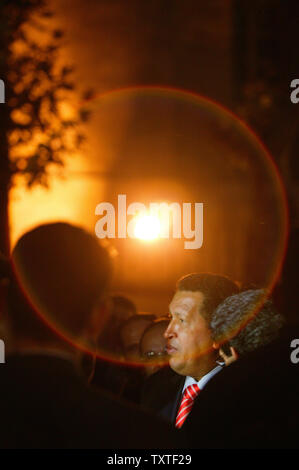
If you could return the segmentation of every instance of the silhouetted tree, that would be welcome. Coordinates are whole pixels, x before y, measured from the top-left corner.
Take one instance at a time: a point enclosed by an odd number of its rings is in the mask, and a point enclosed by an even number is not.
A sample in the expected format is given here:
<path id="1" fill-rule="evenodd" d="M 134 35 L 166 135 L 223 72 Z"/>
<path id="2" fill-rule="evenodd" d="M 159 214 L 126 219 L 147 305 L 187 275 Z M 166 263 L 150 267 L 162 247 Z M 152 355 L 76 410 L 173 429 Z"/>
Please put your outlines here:
<path id="1" fill-rule="evenodd" d="M 64 166 L 65 156 L 77 151 L 84 139 L 79 124 L 87 120 L 89 115 L 85 109 L 72 109 L 71 105 L 72 93 L 75 87 L 71 79 L 73 67 L 63 64 L 59 65 L 58 55 L 63 37 L 63 31 L 49 26 L 49 18 L 54 14 L 47 9 L 45 0 L 2 0 L 0 4 L 0 77 L 5 82 L 5 104 L 1 104 L 0 123 L 1 133 L 0 152 L 0 250 L 6 253 L 9 249 L 8 233 L 9 229 L 8 211 L 9 191 L 14 181 L 14 175 L 23 175 L 28 188 L 38 183 L 48 187 L 50 170 L 54 167 Z M 85 92 L 84 98 L 88 98 L 90 92 Z"/>

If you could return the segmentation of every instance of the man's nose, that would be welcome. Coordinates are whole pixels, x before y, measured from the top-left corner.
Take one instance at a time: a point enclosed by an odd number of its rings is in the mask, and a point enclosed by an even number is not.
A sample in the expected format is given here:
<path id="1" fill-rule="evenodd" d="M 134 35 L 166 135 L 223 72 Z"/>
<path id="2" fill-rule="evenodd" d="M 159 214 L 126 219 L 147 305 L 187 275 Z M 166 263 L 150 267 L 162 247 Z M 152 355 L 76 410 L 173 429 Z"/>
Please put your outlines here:
<path id="1" fill-rule="evenodd" d="M 167 339 L 169 339 L 173 337 L 174 335 L 172 321 L 171 321 L 168 326 L 164 333 L 164 337 Z"/>

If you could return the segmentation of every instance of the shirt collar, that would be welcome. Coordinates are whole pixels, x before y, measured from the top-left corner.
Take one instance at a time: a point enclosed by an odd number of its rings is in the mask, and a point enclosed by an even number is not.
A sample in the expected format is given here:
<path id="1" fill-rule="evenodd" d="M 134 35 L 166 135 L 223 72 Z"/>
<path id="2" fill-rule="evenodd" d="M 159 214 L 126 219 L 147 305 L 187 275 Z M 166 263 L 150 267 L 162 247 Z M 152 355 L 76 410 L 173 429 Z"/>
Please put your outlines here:
<path id="1" fill-rule="evenodd" d="M 205 375 L 198 381 L 196 381 L 193 377 L 187 376 L 185 380 L 184 386 L 182 392 L 183 393 L 187 386 L 194 384 L 197 384 L 200 390 L 202 390 L 211 378 L 219 372 L 224 367 L 221 365 L 217 365 L 217 366 Z"/>

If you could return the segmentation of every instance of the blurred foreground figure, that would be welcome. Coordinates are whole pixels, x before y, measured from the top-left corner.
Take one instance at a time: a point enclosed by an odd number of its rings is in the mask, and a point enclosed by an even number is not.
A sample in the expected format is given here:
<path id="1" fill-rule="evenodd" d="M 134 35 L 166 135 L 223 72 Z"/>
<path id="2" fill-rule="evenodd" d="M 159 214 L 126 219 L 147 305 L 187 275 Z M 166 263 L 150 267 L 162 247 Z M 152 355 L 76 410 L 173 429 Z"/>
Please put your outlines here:
<path id="1" fill-rule="evenodd" d="M 284 320 L 275 310 L 271 302 L 265 299 L 265 290 L 250 290 L 227 298 L 214 312 L 211 319 L 212 336 L 215 341 L 214 348 L 232 346 L 238 355 L 238 360 L 226 367 L 209 382 L 196 401 L 189 418 L 184 425 L 184 431 L 188 433 L 191 448 L 204 447 L 215 448 L 298 448 L 298 405 L 299 381 L 297 368 L 290 360 L 290 346 L 292 338 L 296 337 L 296 331 L 288 331 L 288 328 L 283 329 Z M 202 433 L 195 435 L 194 431 L 199 425 L 204 429 Z"/>
<path id="2" fill-rule="evenodd" d="M 107 252 L 100 246 L 95 238 L 83 230 L 65 223 L 58 223 L 40 226 L 21 237 L 11 255 L 14 272 L 9 286 L 8 317 L 12 340 L 11 348 L 12 352 L 6 359 L 6 364 L 0 365 L 0 387 L 1 391 L 0 414 L 1 418 L 0 437 L 0 448 L 170 448 L 177 445 L 176 436 L 169 428 L 133 407 L 126 406 L 112 399 L 109 395 L 89 389 L 83 380 L 78 365 L 79 348 L 90 348 L 106 323 L 105 293 L 110 275 L 110 262 Z M 61 335 L 55 332 L 54 327 L 72 340 L 66 342 Z"/>
<path id="3" fill-rule="evenodd" d="M 140 404 L 140 397 L 145 378 L 145 370 L 139 350 L 140 340 L 146 328 L 151 325 L 156 316 L 153 315 L 140 313 L 129 317 L 126 321 L 122 323 L 119 333 L 121 343 L 123 362 L 112 368 L 115 370 L 116 379 L 118 378 L 119 387 L 118 396 L 136 404 Z M 94 384 L 98 383 L 95 376 Z"/>
<path id="4" fill-rule="evenodd" d="M 136 307 L 132 301 L 125 297 L 121 296 L 113 296 L 109 298 L 109 318 L 97 341 L 97 346 L 98 356 L 93 365 L 93 371 L 90 382 L 92 386 L 103 388 L 119 398 L 123 398 L 136 403 L 136 393 L 134 393 L 134 377 L 131 370 L 124 361 L 124 355 L 121 337 L 121 331 L 122 327 L 129 319 L 137 314 Z"/>
<path id="5" fill-rule="evenodd" d="M 121 296 L 113 296 L 109 298 L 109 318 L 97 341 L 98 345 L 98 349 L 100 353 L 103 351 L 104 355 L 110 357 L 120 359 L 123 353 L 120 335 L 120 332 L 123 325 L 128 319 L 137 314 L 136 307 L 132 301 L 125 297 Z"/>

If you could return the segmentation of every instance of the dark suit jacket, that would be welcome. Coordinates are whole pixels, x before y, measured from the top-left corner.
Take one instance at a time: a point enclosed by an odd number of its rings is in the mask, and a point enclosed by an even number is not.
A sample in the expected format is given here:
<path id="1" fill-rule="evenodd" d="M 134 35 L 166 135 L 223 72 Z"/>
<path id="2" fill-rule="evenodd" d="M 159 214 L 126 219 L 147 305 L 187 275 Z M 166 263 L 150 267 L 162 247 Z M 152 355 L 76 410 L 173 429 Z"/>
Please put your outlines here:
<path id="1" fill-rule="evenodd" d="M 290 345 L 292 339 L 299 338 L 298 331 L 292 329 L 283 333 L 281 339 L 250 354 L 234 363 L 212 378 L 198 397 L 182 429 L 187 433 L 191 448 L 299 448 L 298 430 L 299 416 L 298 410 L 299 388 L 299 364 L 293 364 L 290 359 L 291 350 Z"/>
<path id="2" fill-rule="evenodd" d="M 0 388 L 1 392 L 0 409 L 1 422 L 0 431 L 0 448 L 103 448 L 111 449 L 134 448 L 168 448 L 183 447 L 182 442 L 169 426 L 132 406 L 114 400 L 106 393 L 92 390 L 86 386 L 84 382 L 76 371 L 71 362 L 61 358 L 43 355 L 8 356 L 5 364 L 0 365 Z"/>
<path id="3" fill-rule="evenodd" d="M 141 403 L 144 407 L 170 423 L 174 425 L 178 409 L 181 399 L 181 395 L 185 380 L 185 377 L 177 374 L 169 367 L 165 367 L 148 378 L 143 389 Z"/>
<path id="4" fill-rule="evenodd" d="M 91 384 L 92 386 L 106 390 L 118 398 L 137 404 L 139 404 L 141 392 L 145 378 L 144 374 L 141 368 L 131 367 L 125 364 L 119 364 L 103 360 L 104 359 L 97 359 L 94 373 Z"/>

